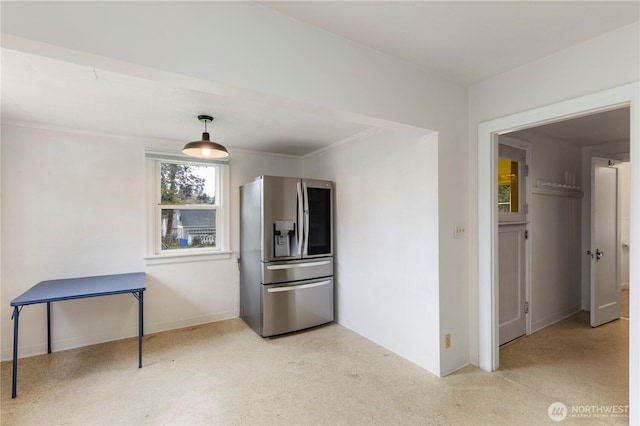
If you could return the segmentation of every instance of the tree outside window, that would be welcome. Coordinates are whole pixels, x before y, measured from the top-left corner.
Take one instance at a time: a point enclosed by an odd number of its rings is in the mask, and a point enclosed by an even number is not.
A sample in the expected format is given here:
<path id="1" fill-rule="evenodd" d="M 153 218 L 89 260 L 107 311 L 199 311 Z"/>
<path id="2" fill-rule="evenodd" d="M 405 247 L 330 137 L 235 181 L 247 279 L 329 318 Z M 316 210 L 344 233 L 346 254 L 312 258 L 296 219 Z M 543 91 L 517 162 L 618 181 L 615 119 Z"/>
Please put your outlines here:
<path id="1" fill-rule="evenodd" d="M 161 162 L 160 167 L 160 185 L 161 251 L 203 248 L 216 248 L 217 214 L 216 194 L 217 170 L 216 166 Z"/>

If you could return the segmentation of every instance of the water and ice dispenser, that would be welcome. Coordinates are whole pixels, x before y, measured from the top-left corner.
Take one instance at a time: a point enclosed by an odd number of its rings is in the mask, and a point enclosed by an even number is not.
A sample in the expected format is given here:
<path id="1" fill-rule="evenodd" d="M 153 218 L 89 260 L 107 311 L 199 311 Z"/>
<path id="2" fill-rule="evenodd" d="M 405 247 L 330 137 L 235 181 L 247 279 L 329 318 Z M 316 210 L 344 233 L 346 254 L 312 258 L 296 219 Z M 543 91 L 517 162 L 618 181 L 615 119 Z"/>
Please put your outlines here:
<path id="1" fill-rule="evenodd" d="M 285 257 L 294 256 L 296 251 L 296 245 L 295 228 L 296 226 L 295 221 L 276 221 L 274 224 L 274 251 L 275 257 Z"/>

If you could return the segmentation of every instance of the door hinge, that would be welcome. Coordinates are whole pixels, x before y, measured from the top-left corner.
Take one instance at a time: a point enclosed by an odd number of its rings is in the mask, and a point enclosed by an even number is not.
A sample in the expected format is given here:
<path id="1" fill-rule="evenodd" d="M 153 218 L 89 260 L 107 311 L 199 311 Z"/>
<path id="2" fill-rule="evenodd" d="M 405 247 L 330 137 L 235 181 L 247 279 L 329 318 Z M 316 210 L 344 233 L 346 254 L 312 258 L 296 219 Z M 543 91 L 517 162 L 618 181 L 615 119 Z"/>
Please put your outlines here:
<path id="1" fill-rule="evenodd" d="M 525 203 L 523 207 L 524 211 L 524 214 L 528 214 L 528 212 L 529 208 L 527 203 Z"/>
<path id="2" fill-rule="evenodd" d="M 529 236 L 529 231 L 527 230 L 525 230 L 525 235 L 524 233 L 525 237 L 525 240 L 528 240 Z"/>
<path id="3" fill-rule="evenodd" d="M 524 167 L 525 171 L 525 176 L 528 177 L 529 175 L 529 167 L 526 163 Z"/>
<path id="4" fill-rule="evenodd" d="M 525 314 L 528 314 L 529 312 L 529 303 L 527 300 L 525 303 Z"/>

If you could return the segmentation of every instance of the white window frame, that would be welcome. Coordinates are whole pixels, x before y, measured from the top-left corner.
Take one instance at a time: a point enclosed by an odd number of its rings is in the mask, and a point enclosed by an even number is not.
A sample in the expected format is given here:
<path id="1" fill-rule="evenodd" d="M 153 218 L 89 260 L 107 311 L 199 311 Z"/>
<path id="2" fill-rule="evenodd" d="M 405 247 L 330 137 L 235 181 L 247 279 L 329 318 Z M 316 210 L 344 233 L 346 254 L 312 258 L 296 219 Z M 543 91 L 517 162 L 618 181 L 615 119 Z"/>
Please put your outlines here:
<path id="1" fill-rule="evenodd" d="M 147 230 L 146 253 L 145 259 L 147 264 L 156 264 L 229 259 L 231 255 L 229 239 L 229 169 L 228 162 L 224 160 L 215 160 L 199 159 L 178 154 L 146 150 L 145 154 L 147 191 Z M 161 167 L 162 162 L 216 167 L 216 200 L 214 205 L 161 205 L 161 189 L 160 185 Z M 203 209 L 216 211 L 216 247 L 165 250 L 161 250 L 161 210 L 168 209 L 186 209 L 190 210 Z"/>

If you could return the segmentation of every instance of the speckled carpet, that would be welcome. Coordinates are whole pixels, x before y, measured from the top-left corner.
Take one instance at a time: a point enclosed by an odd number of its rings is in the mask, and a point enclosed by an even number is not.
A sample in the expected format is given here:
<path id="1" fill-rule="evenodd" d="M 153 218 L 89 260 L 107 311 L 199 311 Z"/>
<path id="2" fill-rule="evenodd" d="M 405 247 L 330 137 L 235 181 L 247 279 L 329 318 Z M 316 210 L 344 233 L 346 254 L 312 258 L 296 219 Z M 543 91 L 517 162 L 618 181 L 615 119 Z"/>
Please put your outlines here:
<path id="1" fill-rule="evenodd" d="M 627 424 L 628 416 L 573 415 L 570 410 L 585 406 L 626 406 L 628 399 L 628 320 L 618 320 L 595 329 L 588 327 L 588 314 L 581 312 L 557 324 L 507 346 L 500 351 L 501 369 L 493 374 L 469 366 L 444 378 L 439 378 L 339 325 L 333 324 L 273 339 L 262 339 L 238 319 L 145 336 L 143 368 L 137 369 L 137 342 L 135 338 L 22 359 L 19 363 L 18 397 L 11 400 L 11 362 L 1 363 L 1 425 L 235 425 L 321 425 L 349 424 L 356 425 L 439 424 L 476 425 L 554 424 L 548 413 L 550 405 L 557 401 L 566 405 L 568 415 L 562 424 Z"/>

